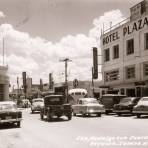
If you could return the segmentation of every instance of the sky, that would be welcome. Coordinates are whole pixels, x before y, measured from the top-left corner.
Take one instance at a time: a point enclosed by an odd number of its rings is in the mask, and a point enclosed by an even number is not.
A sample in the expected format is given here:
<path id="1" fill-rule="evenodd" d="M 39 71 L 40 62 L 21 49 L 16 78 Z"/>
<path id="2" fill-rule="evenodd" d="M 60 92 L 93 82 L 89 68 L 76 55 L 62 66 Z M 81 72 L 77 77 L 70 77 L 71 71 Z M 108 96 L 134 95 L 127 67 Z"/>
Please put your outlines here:
<path id="1" fill-rule="evenodd" d="M 56 83 L 64 81 L 64 63 L 59 61 L 65 58 L 71 59 L 72 61 L 68 63 L 68 80 L 72 81 L 73 79 L 84 80 L 91 80 L 92 54 L 92 48 L 97 46 L 99 54 L 101 54 L 100 41 L 101 30 L 104 23 L 105 30 L 110 26 L 110 21 L 114 25 L 130 16 L 129 8 L 130 8 L 142 0 L 72 0 L 0 0 L 0 64 L 3 65 L 3 57 L 2 59 L 3 51 L 3 39 L 4 37 L 5 61 L 5 65 L 8 65 L 10 81 L 11 85 L 16 85 L 16 80 L 18 76 L 21 84 L 22 78 L 22 72 L 26 71 L 28 77 L 32 77 L 34 83 L 39 83 L 40 79 L 42 79 L 44 83 L 48 83 L 48 77 L 49 73 L 53 73 L 53 77 Z M 101 80 L 101 69 L 99 65 L 99 75 L 98 80 Z M 100 57 L 98 62 L 101 63 Z"/>

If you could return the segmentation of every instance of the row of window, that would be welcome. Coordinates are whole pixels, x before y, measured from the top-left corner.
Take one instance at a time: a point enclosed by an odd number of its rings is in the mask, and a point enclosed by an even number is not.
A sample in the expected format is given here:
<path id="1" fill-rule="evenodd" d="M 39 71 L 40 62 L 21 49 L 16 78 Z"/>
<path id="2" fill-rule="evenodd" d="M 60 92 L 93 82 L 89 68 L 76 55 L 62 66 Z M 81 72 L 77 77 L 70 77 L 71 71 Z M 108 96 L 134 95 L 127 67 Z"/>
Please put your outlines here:
<path id="1" fill-rule="evenodd" d="M 117 69 L 112 71 L 106 72 L 105 73 L 104 77 L 105 75 L 105 81 L 107 82 L 116 81 L 114 80 L 119 80 L 120 75 L 119 74 L 119 70 Z M 136 78 L 136 73 L 135 75 L 136 72 L 135 65 L 127 67 L 125 69 L 125 75 L 126 79 L 131 79 Z M 143 66 L 143 73 L 144 77 L 147 77 L 148 75 L 148 62 L 146 63 L 144 63 Z"/>
<path id="2" fill-rule="evenodd" d="M 129 55 L 134 53 L 134 39 L 133 38 L 126 41 L 126 54 Z M 119 58 L 119 44 L 118 44 L 114 46 L 113 47 L 113 59 L 115 59 Z M 110 49 L 108 48 L 104 50 L 104 60 L 105 62 L 110 61 Z M 145 33 L 144 36 L 144 49 L 147 50 L 148 50 L 148 33 Z"/>

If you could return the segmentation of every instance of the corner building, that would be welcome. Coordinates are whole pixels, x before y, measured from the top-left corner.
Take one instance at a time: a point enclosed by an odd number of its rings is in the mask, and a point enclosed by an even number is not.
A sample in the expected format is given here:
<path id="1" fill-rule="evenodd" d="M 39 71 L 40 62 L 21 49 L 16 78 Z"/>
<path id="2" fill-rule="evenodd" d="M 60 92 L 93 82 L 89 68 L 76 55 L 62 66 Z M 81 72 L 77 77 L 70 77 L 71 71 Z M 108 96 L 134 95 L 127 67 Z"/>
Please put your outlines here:
<path id="1" fill-rule="evenodd" d="M 148 0 L 145 0 L 130 8 L 130 17 L 116 25 L 111 27 L 110 29 L 103 32 L 101 36 L 101 40 L 102 62 L 103 85 L 101 86 L 102 94 L 109 93 L 116 93 L 124 94 L 128 96 L 137 96 L 139 97 L 144 96 L 148 96 Z"/>
<path id="2" fill-rule="evenodd" d="M 8 71 L 8 67 L 2 66 L 0 66 L 0 101 L 5 101 L 9 100 L 9 78 L 7 73 Z"/>

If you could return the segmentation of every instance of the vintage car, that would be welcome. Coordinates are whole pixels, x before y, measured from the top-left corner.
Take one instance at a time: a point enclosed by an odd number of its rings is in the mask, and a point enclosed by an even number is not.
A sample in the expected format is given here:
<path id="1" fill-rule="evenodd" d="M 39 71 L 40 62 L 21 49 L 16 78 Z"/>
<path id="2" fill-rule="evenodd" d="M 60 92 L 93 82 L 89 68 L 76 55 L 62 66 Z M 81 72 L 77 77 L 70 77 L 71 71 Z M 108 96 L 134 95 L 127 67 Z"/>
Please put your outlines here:
<path id="1" fill-rule="evenodd" d="M 42 98 L 35 98 L 37 99 L 33 99 L 32 101 L 31 110 L 33 114 L 35 111 L 39 111 L 43 108 L 44 104 L 44 99 Z"/>
<path id="2" fill-rule="evenodd" d="M 134 114 L 138 117 L 136 118 L 140 118 L 141 115 L 148 115 L 148 96 L 146 97 L 142 97 L 139 101 L 137 105 L 133 108 L 133 114 Z"/>
<path id="3" fill-rule="evenodd" d="M 24 108 L 29 108 L 31 105 L 30 101 L 27 99 L 22 99 L 20 102 L 19 107 Z"/>
<path id="4" fill-rule="evenodd" d="M 64 115 L 67 116 L 68 120 L 71 120 L 72 116 L 72 109 L 70 104 L 65 102 L 66 100 L 63 95 L 48 95 L 50 96 L 45 96 L 44 99 L 44 107 L 41 109 L 40 114 L 41 120 L 45 119 L 44 118 L 44 116 L 46 116 L 48 121 L 51 121 L 54 117 L 59 118 Z"/>
<path id="5" fill-rule="evenodd" d="M 125 95 L 115 94 L 106 94 L 101 97 L 103 98 L 100 98 L 101 105 L 102 104 L 103 104 L 105 108 L 105 113 L 108 114 L 113 112 L 113 109 L 114 105 L 119 103 L 122 98 L 127 97 Z"/>
<path id="6" fill-rule="evenodd" d="M 132 114 L 133 106 L 134 108 L 135 104 L 136 106 L 140 98 L 136 97 L 126 97 L 122 99 L 121 100 L 119 103 L 120 104 L 115 104 L 114 107 L 114 112 L 118 114 L 117 115 L 121 116 L 123 114 Z"/>
<path id="7" fill-rule="evenodd" d="M 14 123 L 18 126 L 16 127 L 20 127 L 22 118 L 22 113 L 21 111 L 17 109 L 17 105 L 12 101 L 2 101 L 4 102 L 0 102 L 0 124 L 7 123 Z"/>
<path id="8" fill-rule="evenodd" d="M 84 115 L 82 116 L 95 114 L 100 117 L 102 115 L 100 114 L 105 112 L 104 106 L 98 103 L 100 102 L 96 101 L 98 100 L 94 98 L 80 98 L 79 100 L 78 98 L 77 104 L 73 105 L 72 104 L 73 114 L 75 117 L 77 114 L 81 114 Z"/>

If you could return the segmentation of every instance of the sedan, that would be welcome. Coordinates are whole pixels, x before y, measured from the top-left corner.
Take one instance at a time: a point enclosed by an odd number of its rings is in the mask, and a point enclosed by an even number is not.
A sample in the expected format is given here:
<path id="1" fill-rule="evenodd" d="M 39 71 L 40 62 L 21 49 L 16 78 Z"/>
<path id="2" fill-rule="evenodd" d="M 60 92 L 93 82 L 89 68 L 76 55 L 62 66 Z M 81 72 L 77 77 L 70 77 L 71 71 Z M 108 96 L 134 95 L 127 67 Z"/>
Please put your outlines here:
<path id="1" fill-rule="evenodd" d="M 142 97 L 138 103 L 133 109 L 133 113 L 138 117 L 136 118 L 140 118 L 141 115 L 148 115 L 148 96 L 146 97 Z"/>
<path id="2" fill-rule="evenodd" d="M 121 116 L 121 114 L 132 114 L 133 106 L 134 108 L 135 104 L 136 106 L 140 98 L 134 97 L 126 97 L 122 99 L 121 100 L 119 103 L 120 104 L 115 104 L 114 107 L 114 112 L 118 114 L 117 115 Z"/>
<path id="3" fill-rule="evenodd" d="M 78 98 L 77 104 L 72 106 L 73 111 L 73 115 L 76 116 L 77 114 L 81 114 L 84 115 L 82 116 L 95 114 L 100 117 L 102 113 L 106 112 L 105 111 L 104 106 L 100 104 L 99 103 L 95 98 L 80 98 L 79 100 Z"/>
<path id="4" fill-rule="evenodd" d="M 21 111 L 17 109 L 17 107 L 15 103 L 11 101 L 2 101 L 4 102 L 0 102 L 0 124 L 6 123 L 10 123 L 18 125 L 16 126 L 19 127 L 20 127 L 22 118 L 22 113 Z"/>
<path id="5" fill-rule="evenodd" d="M 43 98 L 35 98 L 37 99 L 33 99 L 32 101 L 31 110 L 33 114 L 35 111 L 41 111 L 41 109 L 42 109 L 44 105 L 44 101 Z"/>

